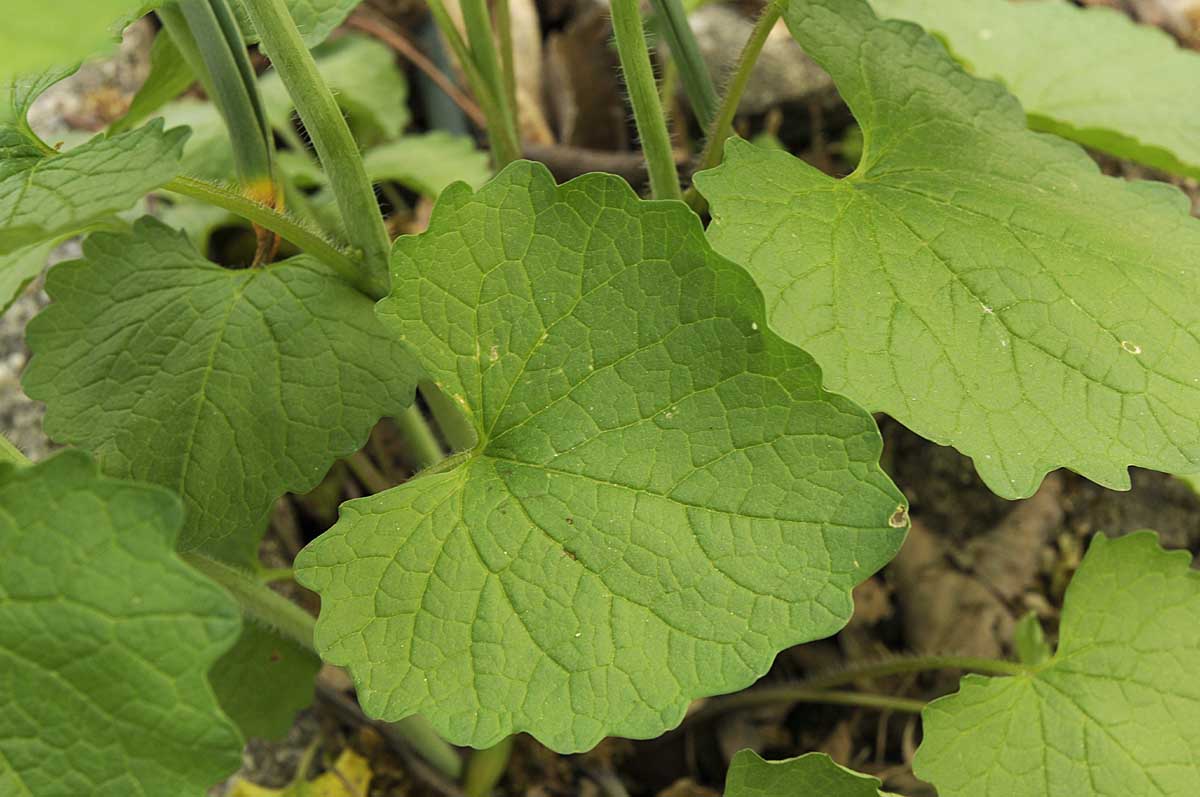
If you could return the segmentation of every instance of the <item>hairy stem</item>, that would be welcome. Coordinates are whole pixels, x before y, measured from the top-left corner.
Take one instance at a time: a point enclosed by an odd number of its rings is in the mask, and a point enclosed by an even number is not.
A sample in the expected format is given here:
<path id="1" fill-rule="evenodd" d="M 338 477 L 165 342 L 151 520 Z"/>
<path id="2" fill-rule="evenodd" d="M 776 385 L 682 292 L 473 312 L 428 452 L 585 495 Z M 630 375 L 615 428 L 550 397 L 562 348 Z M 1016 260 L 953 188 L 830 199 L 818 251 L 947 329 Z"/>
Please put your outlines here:
<path id="1" fill-rule="evenodd" d="M 687 22 L 687 14 L 680 0 L 651 0 L 651 5 L 661 23 L 660 27 L 670 48 L 672 62 L 676 64 L 686 93 L 696 118 L 703 128 L 708 129 L 713 121 L 717 106 L 716 92 L 706 64 L 701 55 L 697 41 Z"/>
<path id="2" fill-rule="evenodd" d="M 708 130 L 706 143 L 698 164 L 697 172 L 714 167 L 722 160 L 725 140 L 731 135 L 733 122 L 745 88 L 767 38 L 782 14 L 785 0 L 771 0 L 758 19 L 740 55 L 737 67 L 725 90 L 718 110 Z M 689 189 L 685 198 L 691 206 L 699 212 L 705 205 L 693 186 Z"/>
<path id="3" fill-rule="evenodd" d="M 426 421 L 415 396 L 413 403 L 398 417 L 394 419 L 402 436 L 406 452 L 411 461 L 411 465 L 418 470 L 424 470 L 442 460 L 445 455 L 442 446 L 430 425 Z"/>
<path id="4" fill-rule="evenodd" d="M 647 163 L 652 194 L 655 199 L 677 199 L 681 197 L 679 180 L 663 109 L 659 97 L 642 26 L 637 0 L 611 0 L 612 21 L 618 54 L 634 114 L 638 135 Z"/>
<path id="5" fill-rule="evenodd" d="M 282 635 L 300 644 L 307 649 L 315 651 L 314 642 L 315 618 L 259 580 L 255 575 L 198 553 L 191 552 L 181 554 L 181 558 L 194 568 L 226 589 L 240 605 L 245 617 L 276 630 Z"/>
<path id="6" fill-rule="evenodd" d="M 314 60 L 288 11 L 285 0 L 243 0 L 243 4 L 262 39 L 262 43 L 302 120 L 330 182 L 352 243 L 363 252 L 369 283 L 379 296 L 387 291 L 390 242 L 373 187 L 366 173 L 357 145 L 332 93 L 319 74 Z"/>
<path id="7" fill-rule="evenodd" d="M 466 797 L 487 797 L 499 782 L 507 768 L 516 736 L 510 735 L 491 747 L 475 751 L 468 760 L 463 781 L 463 791 Z"/>
<path id="8" fill-rule="evenodd" d="M 344 279 L 376 300 L 384 295 L 382 290 L 366 280 L 361 265 L 328 241 L 319 233 L 306 227 L 294 219 L 270 207 L 210 182 L 180 175 L 163 186 L 165 190 L 199 200 L 227 210 L 276 234 L 335 269 Z"/>

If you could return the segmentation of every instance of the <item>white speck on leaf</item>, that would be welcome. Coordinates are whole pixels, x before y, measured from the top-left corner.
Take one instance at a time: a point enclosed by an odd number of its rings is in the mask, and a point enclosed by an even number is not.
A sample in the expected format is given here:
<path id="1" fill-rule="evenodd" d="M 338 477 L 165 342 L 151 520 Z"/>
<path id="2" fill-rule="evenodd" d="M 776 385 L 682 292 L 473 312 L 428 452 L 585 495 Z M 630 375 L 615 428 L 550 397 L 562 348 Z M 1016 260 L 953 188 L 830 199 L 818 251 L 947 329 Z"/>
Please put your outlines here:
<path id="1" fill-rule="evenodd" d="M 497 361 L 499 357 L 498 345 L 494 344 L 490 347 L 489 356 L 489 361 L 493 363 Z"/>
<path id="2" fill-rule="evenodd" d="M 1131 354 L 1138 355 L 1142 353 L 1142 349 L 1138 344 L 1126 340 L 1122 340 L 1121 345 L 1122 349 Z"/>

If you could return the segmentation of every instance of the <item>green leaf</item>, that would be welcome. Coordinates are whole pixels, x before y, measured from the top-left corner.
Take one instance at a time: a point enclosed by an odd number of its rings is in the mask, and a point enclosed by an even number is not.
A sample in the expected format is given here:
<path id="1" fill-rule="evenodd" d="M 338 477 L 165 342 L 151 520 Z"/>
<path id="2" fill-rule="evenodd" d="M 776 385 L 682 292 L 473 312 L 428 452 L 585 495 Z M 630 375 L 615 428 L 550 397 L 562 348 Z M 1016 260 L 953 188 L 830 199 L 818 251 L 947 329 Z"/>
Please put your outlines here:
<path id="1" fill-rule="evenodd" d="M 742 750 L 735 755 L 728 770 L 724 795 L 728 797 L 881 797 L 880 783 L 878 779 L 854 772 L 833 762 L 827 754 L 811 753 L 795 758 L 779 761 L 766 761 L 751 750 Z"/>
<path id="2" fill-rule="evenodd" d="M 950 50 L 976 75 L 1003 81 L 1022 103 L 1033 128 L 1061 135 L 1093 148 L 1177 174 L 1200 177 L 1200 107 L 1187 101 L 1200 81 L 1200 55 L 1178 46 L 1168 34 L 1152 26 L 1135 24 L 1123 11 L 1100 7 L 1083 8 L 1058 0 L 1016 3 L 1005 0 L 871 0 L 879 14 L 916 21 L 945 40 Z"/>
<path id="3" fill-rule="evenodd" d="M 52 3 L 31 3 L 26 0 L 0 0 L 0 18 L 5 22 L 0 27 L 0 78 L 5 82 L 15 75 L 40 71 L 49 67 L 78 62 L 93 56 L 106 54 L 115 48 L 125 24 L 159 3 L 154 0 L 58 0 Z"/>
<path id="4" fill-rule="evenodd" d="M 150 72 L 145 81 L 133 98 L 126 113 L 109 127 L 109 135 L 134 128 L 153 115 L 167 103 L 176 98 L 192 85 L 196 78 L 191 68 L 169 34 L 163 29 L 154 38 L 150 58 Z"/>
<path id="5" fill-rule="evenodd" d="M 143 218 L 130 234 L 95 234 L 84 243 L 84 260 L 54 267 L 46 283 L 54 303 L 29 324 L 28 341 L 34 355 L 24 375 L 25 392 L 48 404 L 44 428 L 52 438 L 92 450 L 107 474 L 159 483 L 183 495 L 188 516 L 179 543 L 185 549 L 235 533 L 248 534 L 264 527 L 272 501 L 286 491 L 303 493 L 315 486 L 334 461 L 360 448 L 379 417 L 398 412 L 411 402 L 416 374 L 415 362 L 370 312 L 372 303 L 311 258 L 299 257 L 263 268 L 228 270 L 206 261 L 183 236 L 156 221 Z"/>
<path id="6" fill-rule="evenodd" d="M 886 412 L 919 434 L 968 454 L 990 488 L 1008 498 L 1031 495 L 1047 471 L 1064 466 L 1106 486 L 1128 489 L 1128 464 L 1181 473 L 1200 467 L 1200 223 L 1190 218 L 1187 198 L 1171 186 L 1108 179 L 1076 145 L 1026 130 L 1020 105 L 998 85 L 965 75 L 936 41 L 908 22 L 877 20 L 863 0 L 794 0 L 785 18 L 806 52 L 830 73 L 864 130 L 864 157 L 854 175 L 834 180 L 786 153 L 763 150 L 735 138 L 727 144 L 725 165 L 696 178 L 713 211 L 710 238 L 717 250 L 751 270 L 765 294 L 773 329 L 814 355 L 825 371 L 827 385 L 874 411 Z"/>
<path id="7" fill-rule="evenodd" d="M 37 243 L 79 231 L 99 219 L 132 206 L 148 192 L 171 180 L 179 170 L 179 160 L 188 131 L 181 129 L 164 131 L 161 120 L 111 138 L 99 136 L 64 153 L 46 152 L 16 127 L 0 125 L 0 256 Z"/>
<path id="8" fill-rule="evenodd" d="M 392 139 L 399 136 L 410 120 L 407 102 L 408 88 L 406 79 L 396 64 L 394 52 L 385 45 L 367 36 L 351 34 L 320 46 L 312 53 L 322 77 L 333 91 L 339 105 L 346 113 L 355 129 L 360 145 L 372 138 Z M 294 106 L 277 73 L 271 70 L 259 80 L 259 88 L 267 115 L 272 125 L 278 128 L 289 124 Z"/>
<path id="9" fill-rule="evenodd" d="M 225 592 L 182 563 L 174 553 L 175 534 L 183 517 L 177 499 L 161 488 L 103 478 L 82 452 L 67 451 L 41 464 L 23 468 L 0 466 L 0 686 L 0 793 L 21 797 L 126 797 L 130 795 L 199 795 L 240 765 L 241 741 L 234 726 L 221 714 L 204 673 L 235 642 L 240 622 L 237 607 Z"/>
<path id="10" fill-rule="evenodd" d="M 681 203 L 642 201 L 616 176 L 592 174 L 557 187 L 545 166 L 522 161 L 512 164 L 477 193 L 458 183 L 441 194 L 426 234 L 398 239 L 392 257 L 392 295 L 379 304 L 379 316 L 422 355 L 429 374 L 466 414 L 479 443 L 473 450 L 397 488 L 343 505 L 339 523 L 299 554 L 296 580 L 323 595 L 315 640 L 324 660 L 351 668 L 364 710 L 389 721 L 420 712 L 452 743 L 486 746 L 522 730 L 561 753 L 589 749 L 605 735 L 650 738 L 679 722 L 692 698 L 741 689 L 766 672 L 778 650 L 838 631 L 853 611 L 849 591 L 896 553 L 907 524 L 903 498 L 878 467 L 881 440 L 871 418 L 848 401 L 820 389 L 820 372 L 810 358 L 766 330 L 761 296 L 742 270 L 711 252 L 696 216 Z"/>
<path id="11" fill-rule="evenodd" d="M 313 699 L 315 679 L 321 665 L 319 659 L 311 652 L 269 630 L 248 622 L 243 626 L 242 633 L 235 646 L 217 661 L 208 677 L 223 711 L 235 722 L 246 737 L 278 739 L 286 735 L 298 711 L 310 705 Z"/>
<path id="12" fill-rule="evenodd" d="M 1050 660 L 1020 676 L 1001 678 L 966 675 L 958 693 L 933 702 L 923 711 L 924 739 L 913 764 L 917 775 L 935 784 L 941 797 L 1047 797 L 1051 795 L 1095 795 L 1099 797 L 1200 794 L 1200 627 L 1200 573 L 1190 570 L 1187 552 L 1164 552 L 1150 531 L 1112 540 L 1097 534 L 1064 599 L 1058 651 Z"/>
<path id="13" fill-rule="evenodd" d="M 394 181 L 420 194 L 436 197 L 451 183 L 463 181 L 473 188 L 481 187 L 492 175 L 487 153 L 477 149 L 471 137 L 452 135 L 441 130 L 418 135 L 406 136 L 371 149 L 364 153 L 364 165 L 370 178 L 375 182 Z"/>
<path id="14" fill-rule="evenodd" d="M 362 0 L 285 0 L 285 3 L 301 34 L 301 38 L 308 47 L 313 48 L 325 40 L 346 18 Z M 240 0 L 233 0 L 233 8 L 244 37 L 248 43 L 257 43 L 260 39 Z"/>

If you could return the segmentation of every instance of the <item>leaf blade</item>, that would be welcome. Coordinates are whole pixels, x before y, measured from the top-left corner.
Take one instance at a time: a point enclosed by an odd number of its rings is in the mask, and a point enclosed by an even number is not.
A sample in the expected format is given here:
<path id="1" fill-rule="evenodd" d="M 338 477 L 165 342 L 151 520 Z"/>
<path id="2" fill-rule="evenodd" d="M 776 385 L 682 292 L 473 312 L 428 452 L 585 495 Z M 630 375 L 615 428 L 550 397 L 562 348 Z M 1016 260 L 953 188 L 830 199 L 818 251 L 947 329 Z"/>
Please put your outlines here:
<path id="1" fill-rule="evenodd" d="M 343 506 L 340 521 L 297 558 L 297 580 L 324 596 L 316 643 L 325 660 L 350 667 L 366 712 L 392 720 L 421 712 L 452 742 L 482 746 L 524 729 L 560 752 L 587 749 L 607 733 L 644 739 L 679 722 L 690 698 L 739 688 L 763 673 L 780 647 L 836 631 L 850 614 L 849 588 L 891 557 L 904 534 L 903 499 L 878 469 L 879 433 L 858 408 L 821 390 L 819 372 L 808 357 L 766 332 L 760 296 L 742 271 L 710 252 L 694 215 L 680 203 L 639 201 L 619 178 L 592 174 L 558 187 L 543 166 L 519 161 L 475 194 L 459 183 L 442 193 L 427 234 L 398 240 L 393 255 L 393 295 L 379 305 L 379 315 L 424 356 L 427 372 L 472 419 L 481 445 L 455 467 Z"/>
<path id="2" fill-rule="evenodd" d="M 1200 325 L 1191 252 L 1200 253 L 1200 233 L 1181 194 L 1168 186 L 1106 179 L 1077 146 L 1026 130 L 1019 104 L 998 85 L 970 77 L 957 68 L 939 44 L 909 23 L 877 20 L 862 0 L 841 3 L 804 0 L 792 4 L 785 18 L 805 49 L 831 73 L 864 129 L 864 159 L 851 177 L 836 181 L 784 153 L 767 152 L 735 139 L 728 142 L 726 164 L 696 178 L 714 213 L 710 236 L 717 250 L 751 270 L 766 294 L 774 328 L 812 353 L 824 367 L 828 384 L 875 411 L 886 412 L 934 442 L 953 445 L 971 458 L 992 490 L 1009 499 L 1030 495 L 1048 470 L 1066 466 L 1108 487 L 1128 489 L 1128 464 L 1175 472 L 1194 470 L 1200 451 L 1200 389 L 1189 363 L 1200 357 Z"/>

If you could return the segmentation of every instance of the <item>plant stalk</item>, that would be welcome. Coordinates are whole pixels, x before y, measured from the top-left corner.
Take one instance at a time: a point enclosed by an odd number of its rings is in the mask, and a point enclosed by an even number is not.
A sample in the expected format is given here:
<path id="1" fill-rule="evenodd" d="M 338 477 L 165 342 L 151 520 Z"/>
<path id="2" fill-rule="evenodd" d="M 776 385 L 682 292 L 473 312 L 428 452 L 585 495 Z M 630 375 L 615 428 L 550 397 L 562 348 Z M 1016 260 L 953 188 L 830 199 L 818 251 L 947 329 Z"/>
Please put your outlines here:
<path id="1" fill-rule="evenodd" d="M 430 4 L 435 20 L 451 44 L 460 62 L 471 63 L 463 68 L 488 122 L 488 132 L 495 166 L 497 170 L 520 157 L 520 140 L 516 125 L 514 108 L 509 101 L 505 78 L 493 36 L 491 22 L 485 0 L 462 0 L 461 5 L 468 42 L 463 42 L 442 3 L 438 0 Z M 453 29 L 457 41 L 445 30 L 447 25 Z"/>
<path id="2" fill-rule="evenodd" d="M 812 689 L 826 689 L 861 681 L 897 675 L 939 670 L 952 669 L 1003 676 L 1021 675 L 1030 672 L 1030 668 L 1015 662 L 987 658 L 949 655 L 945 656 L 921 656 L 899 657 L 882 661 L 855 664 L 824 674 L 804 679 L 797 685 Z"/>
<path id="3" fill-rule="evenodd" d="M 265 48 L 303 122 L 331 185 L 352 243 L 363 252 L 368 283 L 376 295 L 386 294 L 388 288 L 390 241 L 372 184 L 366 173 L 357 145 L 332 93 L 319 74 L 314 59 L 303 41 L 284 0 L 243 0 L 243 5 L 260 35 Z"/>
<path id="4" fill-rule="evenodd" d="M 786 684 L 752 689 L 711 701 L 685 718 L 684 725 L 706 722 L 731 711 L 773 705 L 796 703 L 806 703 L 850 706 L 890 711 L 919 714 L 926 705 L 925 701 L 869 693 L 815 689 Z"/>
<path id="5" fill-rule="evenodd" d="M 228 32 L 218 16 L 218 6 L 223 6 L 224 0 L 179 0 L 179 8 L 195 43 L 212 91 L 211 98 L 226 125 L 229 135 L 239 180 L 249 196 L 264 203 L 273 204 L 272 157 L 269 133 L 258 97 L 253 74 L 245 54 L 244 46 L 237 46 L 226 37 Z M 240 44 L 240 34 L 233 23 L 233 33 Z"/>
<path id="6" fill-rule="evenodd" d="M 510 735 L 491 747 L 475 751 L 468 760 L 463 781 L 463 791 L 466 797 L 488 797 L 503 776 L 508 766 L 516 736 Z"/>
<path id="7" fill-rule="evenodd" d="M 782 14 L 785 0 L 771 0 L 758 19 L 740 55 L 737 67 L 725 90 L 718 110 L 708 130 L 705 146 L 698 163 L 697 171 L 713 168 L 719 164 L 723 156 L 724 143 L 731 134 L 734 119 L 744 91 L 767 38 Z M 702 211 L 706 204 L 693 186 L 689 188 L 685 200 L 698 212 Z"/>
<path id="8" fill-rule="evenodd" d="M 677 65 L 683 86 L 698 122 L 706 130 L 712 125 L 717 110 L 717 95 L 708 68 L 700 53 L 697 41 L 687 21 L 687 14 L 680 0 L 651 0 L 651 5 L 661 23 L 660 28 L 668 43 L 673 63 Z"/>
<path id="9" fill-rule="evenodd" d="M 611 0 L 612 21 L 618 54 L 634 114 L 639 139 L 646 159 L 652 195 L 656 199 L 681 199 L 679 180 L 663 109 L 659 97 L 643 29 L 637 0 Z"/>
<path id="10" fill-rule="evenodd" d="M 199 200 L 229 211 L 278 235 L 333 268 L 351 284 L 375 300 L 383 297 L 383 291 L 365 280 L 362 266 L 318 233 L 270 207 L 210 182 L 180 175 L 163 186 L 165 190 Z"/>
<path id="11" fill-rule="evenodd" d="M 244 614 L 250 619 L 278 631 L 282 635 L 298 643 L 308 650 L 315 650 L 314 640 L 315 618 L 296 604 L 290 601 L 259 580 L 255 575 L 198 553 L 188 552 L 179 555 L 185 562 L 227 590 L 240 605 Z"/>

